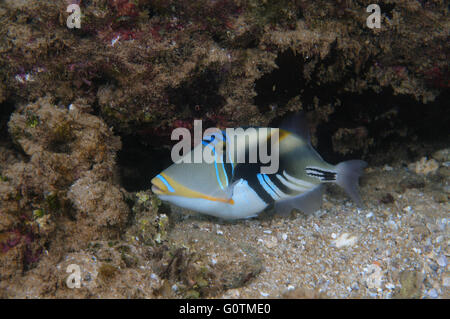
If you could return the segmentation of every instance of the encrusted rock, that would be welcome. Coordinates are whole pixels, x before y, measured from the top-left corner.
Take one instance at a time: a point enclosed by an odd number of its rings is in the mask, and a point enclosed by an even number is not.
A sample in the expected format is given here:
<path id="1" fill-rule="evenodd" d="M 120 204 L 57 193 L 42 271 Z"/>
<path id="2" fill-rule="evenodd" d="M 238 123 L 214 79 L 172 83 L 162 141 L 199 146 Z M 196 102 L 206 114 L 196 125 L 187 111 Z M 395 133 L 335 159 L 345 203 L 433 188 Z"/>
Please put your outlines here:
<path id="1" fill-rule="evenodd" d="M 430 174 L 434 174 L 438 169 L 439 167 L 439 163 L 434 159 L 429 159 L 429 161 L 426 157 L 422 157 L 418 162 L 413 163 L 408 166 L 411 170 L 418 174 L 426 175 Z"/>

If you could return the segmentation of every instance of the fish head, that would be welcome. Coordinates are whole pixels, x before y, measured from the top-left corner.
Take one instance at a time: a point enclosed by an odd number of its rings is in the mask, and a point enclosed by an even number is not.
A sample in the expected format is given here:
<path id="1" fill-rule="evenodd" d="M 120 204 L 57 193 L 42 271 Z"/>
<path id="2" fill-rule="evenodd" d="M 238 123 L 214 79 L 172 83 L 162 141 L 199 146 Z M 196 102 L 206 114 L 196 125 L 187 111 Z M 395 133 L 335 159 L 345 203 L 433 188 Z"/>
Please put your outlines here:
<path id="1" fill-rule="evenodd" d="M 217 165 L 204 163 L 180 163 L 174 164 L 161 172 L 151 180 L 152 186 L 152 192 L 157 195 L 160 199 L 174 203 L 179 206 L 185 207 L 184 203 L 180 203 L 184 198 L 186 202 L 190 199 L 204 200 L 203 204 L 205 211 L 208 205 L 214 206 L 220 203 L 233 204 L 233 191 L 234 185 L 228 185 L 223 182 L 223 189 L 219 184 L 216 172 Z"/>
<path id="2" fill-rule="evenodd" d="M 151 180 L 153 193 L 166 199 L 168 199 L 167 196 L 194 197 L 199 197 L 203 194 L 208 194 L 212 189 L 213 191 L 216 182 L 214 166 L 211 168 L 209 164 L 176 163 L 161 172 Z M 211 176 L 214 172 L 214 181 Z"/>

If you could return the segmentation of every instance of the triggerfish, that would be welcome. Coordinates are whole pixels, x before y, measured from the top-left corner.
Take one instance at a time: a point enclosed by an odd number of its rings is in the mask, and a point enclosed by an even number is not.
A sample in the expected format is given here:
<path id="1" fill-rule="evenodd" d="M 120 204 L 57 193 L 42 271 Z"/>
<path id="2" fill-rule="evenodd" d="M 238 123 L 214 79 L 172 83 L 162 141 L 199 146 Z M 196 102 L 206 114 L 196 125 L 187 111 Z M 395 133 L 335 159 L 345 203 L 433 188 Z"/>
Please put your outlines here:
<path id="1" fill-rule="evenodd" d="M 258 162 L 252 163 L 241 163 L 236 161 L 236 157 L 226 159 L 227 153 L 223 152 L 223 161 L 214 160 L 210 163 L 175 163 L 152 179 L 152 190 L 161 200 L 170 202 L 180 207 L 229 220 L 254 217 L 269 206 L 273 206 L 276 213 L 287 214 L 296 209 L 308 214 L 316 211 L 321 208 L 324 183 L 335 183 L 342 187 L 346 192 L 359 206 L 362 202 L 358 190 L 358 180 L 368 163 L 360 160 L 352 160 L 333 165 L 324 161 L 311 145 L 308 130 L 305 124 L 297 125 L 303 118 L 293 117 L 288 126 L 278 130 L 277 139 L 279 150 L 279 167 L 275 174 L 262 174 L 260 170 L 262 164 Z M 228 141 L 225 132 L 222 138 L 205 139 L 195 147 L 200 148 L 210 148 L 213 155 L 219 143 L 227 145 Z M 244 145 L 246 154 L 253 144 L 261 140 L 261 136 L 254 134 L 248 136 L 248 140 Z M 268 135 L 263 138 L 268 140 L 272 138 L 271 130 L 266 130 Z M 195 148 L 185 156 L 190 157 Z M 262 128 L 255 128 L 256 133 L 260 132 Z"/>

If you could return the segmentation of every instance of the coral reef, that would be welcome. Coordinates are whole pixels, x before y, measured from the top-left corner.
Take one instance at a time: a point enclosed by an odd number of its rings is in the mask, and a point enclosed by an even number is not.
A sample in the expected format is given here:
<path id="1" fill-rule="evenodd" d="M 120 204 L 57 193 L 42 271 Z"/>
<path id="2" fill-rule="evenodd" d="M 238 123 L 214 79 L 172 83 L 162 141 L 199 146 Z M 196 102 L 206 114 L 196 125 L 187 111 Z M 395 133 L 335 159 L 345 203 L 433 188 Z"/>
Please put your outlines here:
<path id="1" fill-rule="evenodd" d="M 142 140 L 152 138 L 150 143 L 159 143 L 157 136 L 168 137 L 172 127 L 191 125 L 194 118 L 201 118 L 209 124 L 221 127 L 254 124 L 264 124 L 290 110 L 315 108 L 327 120 L 330 114 L 341 111 L 340 104 L 348 94 L 359 95 L 369 92 L 381 93 L 389 89 L 391 96 L 410 96 L 413 101 L 430 102 L 448 87 L 448 7 L 440 1 L 385 1 L 381 3 L 382 12 L 381 29 L 369 29 L 365 24 L 368 15 L 365 9 L 370 1 L 356 3 L 348 1 L 239 1 L 235 0 L 205 1 L 170 1 L 148 0 L 133 1 L 117 0 L 79 1 L 82 13 L 81 29 L 67 29 L 65 8 L 70 1 L 59 0 L 50 2 L 34 1 L 6 1 L 0 12 L 3 21 L 0 64 L 4 70 L 0 97 L 11 101 L 30 100 L 49 94 L 62 104 L 68 105 L 80 96 L 86 99 L 118 133 L 138 135 Z M 384 123 L 373 115 L 373 111 L 360 108 L 350 118 Z M 366 131 L 364 140 L 371 141 L 379 131 L 362 129 Z M 287 103 L 294 97 L 303 101 L 294 105 Z M 375 114 L 390 110 L 382 106 Z M 343 127 L 349 131 L 357 128 Z"/>
<path id="2" fill-rule="evenodd" d="M 163 256 L 158 267 L 161 278 L 169 279 L 177 283 L 177 288 L 185 297 L 194 298 L 212 296 L 216 296 L 226 290 L 240 287 L 249 282 L 261 272 L 262 268 L 262 260 L 257 250 L 246 244 L 233 244 L 228 241 L 219 235 L 200 232 L 187 233 L 175 230 L 170 233 L 171 244 L 178 248 L 167 251 Z M 216 249 L 220 246 L 220 252 Z"/>
<path id="3" fill-rule="evenodd" d="M 0 297 L 200 297 L 219 296 L 251 282 L 263 270 L 260 250 L 227 241 L 219 235 L 192 232 L 187 237 L 173 225 L 184 226 L 185 221 L 157 200 L 148 189 L 151 176 L 167 164 L 171 130 L 176 127 L 192 128 L 194 119 L 203 119 L 203 126 L 230 127 L 242 125 L 277 125 L 282 116 L 300 110 L 306 111 L 311 128 L 313 143 L 328 162 L 335 162 L 352 157 L 363 157 L 373 165 L 410 165 L 409 171 L 382 171 L 387 175 L 400 177 L 392 190 L 367 183 L 366 188 L 373 187 L 375 202 L 395 206 L 398 194 L 427 190 L 440 205 L 448 203 L 448 186 L 430 189 L 430 182 L 441 186 L 448 179 L 449 65 L 449 7 L 444 1 L 381 0 L 381 28 L 370 29 L 366 24 L 368 1 L 246 0 L 84 0 L 26 1 L 5 0 L 0 2 Z M 72 262 L 82 266 L 83 289 L 69 289 L 64 282 L 67 268 Z M 399 280 L 406 283 L 397 296 L 419 296 L 419 276 L 405 272 Z M 67 6 L 78 3 L 82 12 L 80 29 L 67 27 Z M 323 292 L 298 286 L 284 297 L 323 297 Z M 210 255 L 215 246 L 223 248 L 224 254 Z M 275 249 L 278 238 L 266 244 Z"/>
<path id="4" fill-rule="evenodd" d="M 77 249 L 95 239 L 118 237 L 127 219 L 129 209 L 124 200 L 124 195 L 114 181 L 114 172 L 116 152 L 121 147 L 120 138 L 115 136 L 103 121 L 97 117 L 80 111 L 75 107 L 70 109 L 54 106 L 50 98 L 41 98 L 36 102 L 18 108 L 8 123 L 9 131 L 17 148 L 16 154 L 11 151 L 2 152 L 1 183 L 1 201 L 0 205 L 1 217 L 1 262 L 5 269 L 12 269 L 20 273 L 32 267 L 49 250 L 56 239 L 65 244 L 58 244 L 59 249 Z M 2 285 L 15 274 L 7 271 L 2 272 Z"/>

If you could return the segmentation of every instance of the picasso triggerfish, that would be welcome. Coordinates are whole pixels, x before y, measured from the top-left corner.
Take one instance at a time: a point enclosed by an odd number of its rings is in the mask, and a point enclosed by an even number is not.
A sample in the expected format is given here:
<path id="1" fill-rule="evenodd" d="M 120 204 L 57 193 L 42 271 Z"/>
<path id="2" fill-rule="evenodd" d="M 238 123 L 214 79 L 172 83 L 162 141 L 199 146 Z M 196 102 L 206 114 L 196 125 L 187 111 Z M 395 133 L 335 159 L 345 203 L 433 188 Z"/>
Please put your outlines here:
<path id="1" fill-rule="evenodd" d="M 210 151 L 214 160 L 210 162 L 194 163 L 176 162 L 152 179 L 152 190 L 160 199 L 191 210 L 225 219 L 237 219 L 254 217 L 271 205 L 277 213 L 287 214 L 296 209 L 308 214 L 316 211 L 321 208 L 324 183 L 335 183 L 342 187 L 351 198 L 360 206 L 361 201 L 358 191 L 358 180 L 367 164 L 360 160 L 352 160 L 333 165 L 324 161 L 311 145 L 308 130 L 302 117 L 292 117 L 288 124 L 278 130 L 274 141 L 274 129 L 254 128 L 244 144 L 240 144 L 239 148 L 232 157 L 228 152 L 218 152 L 218 146 L 225 150 L 231 142 L 224 131 L 222 136 L 206 137 L 186 156 L 191 157 L 196 148 Z M 271 174 L 261 173 L 262 162 L 237 162 L 236 152 L 243 151 L 247 156 L 253 145 L 265 140 L 278 147 L 279 163 L 277 171 Z"/>

